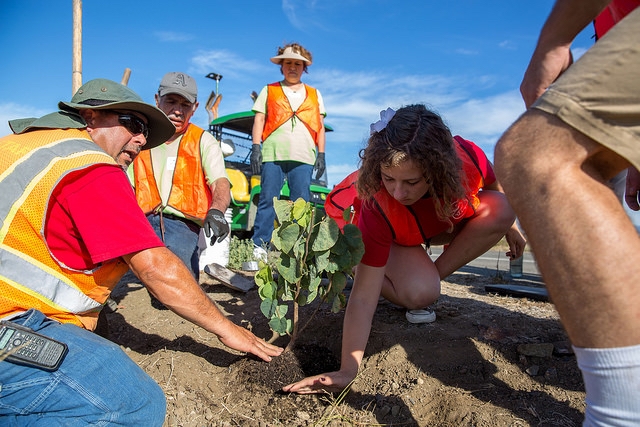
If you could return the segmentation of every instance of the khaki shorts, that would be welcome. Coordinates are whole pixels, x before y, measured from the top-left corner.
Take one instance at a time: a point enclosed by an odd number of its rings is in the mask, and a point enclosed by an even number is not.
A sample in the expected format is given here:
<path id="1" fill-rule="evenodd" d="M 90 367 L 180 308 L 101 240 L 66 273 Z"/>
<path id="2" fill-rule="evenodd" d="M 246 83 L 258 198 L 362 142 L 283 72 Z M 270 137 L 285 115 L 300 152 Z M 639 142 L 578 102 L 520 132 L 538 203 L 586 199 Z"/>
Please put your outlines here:
<path id="1" fill-rule="evenodd" d="M 555 115 L 570 126 L 617 153 L 632 163 L 636 168 L 640 169 L 640 6 L 614 27 L 565 72 L 536 102 L 533 107 Z"/>

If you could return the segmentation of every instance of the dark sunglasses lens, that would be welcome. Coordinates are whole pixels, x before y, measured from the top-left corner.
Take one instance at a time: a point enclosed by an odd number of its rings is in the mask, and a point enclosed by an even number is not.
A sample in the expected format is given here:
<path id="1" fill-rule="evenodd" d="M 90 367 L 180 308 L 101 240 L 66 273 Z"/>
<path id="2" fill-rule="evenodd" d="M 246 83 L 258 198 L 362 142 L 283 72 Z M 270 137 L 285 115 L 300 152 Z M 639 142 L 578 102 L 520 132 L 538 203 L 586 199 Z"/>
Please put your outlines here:
<path id="1" fill-rule="evenodd" d="M 149 130 L 147 126 L 142 120 L 137 117 L 133 115 L 128 115 L 121 114 L 119 117 L 119 122 L 125 127 L 133 134 L 142 134 L 146 139 L 148 136 L 148 132 Z"/>

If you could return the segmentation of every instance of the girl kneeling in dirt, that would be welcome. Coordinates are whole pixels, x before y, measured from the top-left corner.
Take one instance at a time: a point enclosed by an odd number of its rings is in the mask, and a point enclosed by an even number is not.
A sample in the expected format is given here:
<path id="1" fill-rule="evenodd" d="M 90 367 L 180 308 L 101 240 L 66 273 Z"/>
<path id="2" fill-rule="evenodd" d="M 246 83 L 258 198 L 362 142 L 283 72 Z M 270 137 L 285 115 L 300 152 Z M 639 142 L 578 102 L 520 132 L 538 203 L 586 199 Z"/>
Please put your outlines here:
<path id="1" fill-rule="evenodd" d="M 343 326 L 341 366 L 339 371 L 313 376 L 284 387 L 283 391 L 303 394 L 342 390 L 356 377 L 368 339 L 373 318 L 380 296 L 393 303 L 407 308 L 407 320 L 413 323 L 426 323 L 435 321 L 435 313 L 428 308 L 440 295 L 440 281 L 493 247 L 505 235 L 513 258 L 522 256 L 526 242 L 515 223 L 515 216 L 494 176 L 492 165 L 480 148 L 471 142 L 452 135 L 440 116 L 421 105 L 410 105 L 395 111 L 389 108 L 381 113 L 381 120 L 371 125 L 371 134 L 367 146 L 361 153 L 361 168 L 334 188 L 327 203 L 327 207 L 352 190 L 352 197 L 342 208 L 350 207 L 357 191 L 355 222 L 361 230 L 366 252 L 357 268 L 346 310 Z M 448 245 L 445 251 L 433 262 L 423 245 Z"/>

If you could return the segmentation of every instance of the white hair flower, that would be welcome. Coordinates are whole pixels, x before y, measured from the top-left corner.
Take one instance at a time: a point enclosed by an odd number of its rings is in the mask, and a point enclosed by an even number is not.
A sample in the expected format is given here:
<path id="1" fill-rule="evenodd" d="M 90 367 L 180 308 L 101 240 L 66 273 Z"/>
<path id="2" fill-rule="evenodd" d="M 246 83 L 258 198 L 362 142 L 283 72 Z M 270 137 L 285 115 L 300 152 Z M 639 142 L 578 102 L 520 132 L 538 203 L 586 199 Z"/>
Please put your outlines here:
<path id="1" fill-rule="evenodd" d="M 380 112 L 380 120 L 370 125 L 370 133 L 371 135 L 376 132 L 379 132 L 385 128 L 389 122 L 395 115 L 395 111 L 390 107 Z"/>

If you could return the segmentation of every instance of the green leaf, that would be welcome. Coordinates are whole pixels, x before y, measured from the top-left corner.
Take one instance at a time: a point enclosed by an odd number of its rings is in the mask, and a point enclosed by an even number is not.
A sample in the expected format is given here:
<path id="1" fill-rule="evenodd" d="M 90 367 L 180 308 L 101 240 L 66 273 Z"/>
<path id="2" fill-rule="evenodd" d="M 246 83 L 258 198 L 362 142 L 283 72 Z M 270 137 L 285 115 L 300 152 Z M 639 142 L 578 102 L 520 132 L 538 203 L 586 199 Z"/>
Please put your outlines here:
<path id="1" fill-rule="evenodd" d="M 330 252 L 331 251 L 327 250 L 326 251 L 318 253 L 315 254 L 315 262 L 317 271 L 322 272 L 322 271 L 326 271 L 329 261 Z"/>
<path id="2" fill-rule="evenodd" d="M 295 243 L 291 253 L 297 259 L 301 261 L 305 258 L 306 246 L 306 242 L 303 238 L 299 238 Z"/>
<path id="3" fill-rule="evenodd" d="M 332 254 L 342 254 L 349 251 L 349 248 L 345 240 L 344 236 L 340 235 L 336 242 L 332 245 L 330 249 Z"/>
<path id="4" fill-rule="evenodd" d="M 343 291 L 346 286 L 347 280 L 347 278 L 345 274 L 341 272 L 335 272 L 331 277 L 331 284 L 333 292 L 340 293 Z"/>
<path id="5" fill-rule="evenodd" d="M 348 245 L 352 248 L 357 247 L 363 245 L 362 236 L 361 232 L 358 227 L 353 224 L 346 224 L 343 229 L 343 234 L 346 240 Z"/>
<path id="6" fill-rule="evenodd" d="M 266 299 L 262 301 L 260 305 L 260 309 L 264 316 L 269 319 L 273 317 L 276 312 L 277 302 L 278 301 L 267 299 Z"/>
<path id="7" fill-rule="evenodd" d="M 268 282 L 258 288 L 258 291 L 260 298 L 264 300 L 267 299 L 271 300 L 276 299 L 277 295 L 276 291 L 275 282 Z"/>
<path id="8" fill-rule="evenodd" d="M 311 213 L 311 204 L 307 202 L 302 198 L 298 198 L 294 203 L 291 211 L 291 215 L 292 219 L 298 223 L 304 229 L 306 229 L 310 221 Z"/>
<path id="9" fill-rule="evenodd" d="M 342 214 L 342 218 L 346 223 L 350 223 L 351 219 L 352 211 L 353 206 L 350 206 L 343 210 Z"/>
<path id="10" fill-rule="evenodd" d="M 333 271 L 341 271 L 343 266 L 348 266 L 352 265 L 352 258 L 351 253 L 347 250 L 336 253 L 332 253 L 330 259 L 332 261 L 336 264 L 337 268 Z"/>
<path id="11" fill-rule="evenodd" d="M 277 220 L 279 224 L 283 223 L 290 220 L 290 214 L 292 206 L 292 202 L 287 200 L 279 200 L 274 196 L 273 204 L 276 215 Z"/>
<path id="12" fill-rule="evenodd" d="M 287 319 L 277 318 L 272 318 L 269 322 L 269 327 L 275 332 L 281 335 L 284 335 L 290 333 L 290 331 L 288 327 L 289 323 Z"/>
<path id="13" fill-rule="evenodd" d="M 295 244 L 298 239 L 300 232 L 300 226 L 295 223 L 289 223 L 281 229 L 277 233 L 281 240 L 281 246 L 280 250 L 286 253 L 290 253 Z"/>
<path id="14" fill-rule="evenodd" d="M 319 275 L 314 277 L 310 277 L 308 288 L 310 292 L 316 292 L 318 288 L 322 281 L 322 279 Z"/>
<path id="15" fill-rule="evenodd" d="M 343 309 L 346 305 L 346 297 L 342 294 L 338 294 L 336 298 L 332 301 L 332 305 L 331 310 L 334 313 L 336 313 Z"/>
<path id="16" fill-rule="evenodd" d="M 285 304 L 279 304 L 281 305 L 277 305 L 276 310 L 278 317 L 282 318 L 286 317 L 286 315 L 288 312 L 289 307 Z"/>
<path id="17" fill-rule="evenodd" d="M 339 228 L 334 220 L 327 216 L 324 220 L 319 223 L 317 236 L 314 241 L 312 247 L 313 251 L 318 252 L 324 251 L 332 248 L 338 239 L 340 232 Z"/>
<path id="18" fill-rule="evenodd" d="M 254 277 L 254 280 L 258 286 L 260 286 L 265 283 L 272 281 L 273 277 L 271 269 L 269 265 L 267 264 L 263 264 Z"/>
<path id="19" fill-rule="evenodd" d="M 287 256 L 283 253 L 277 262 L 277 269 L 282 278 L 288 282 L 292 283 L 296 283 L 299 279 L 297 268 L 297 261 L 295 258 Z"/>

